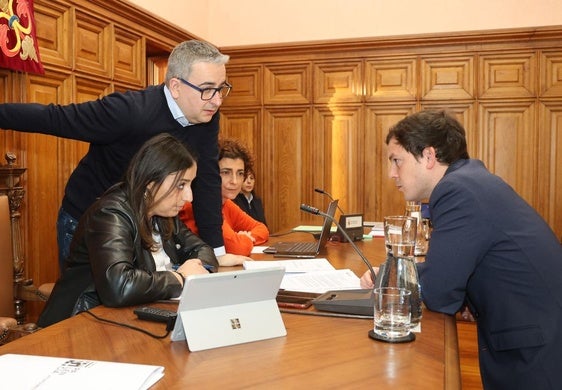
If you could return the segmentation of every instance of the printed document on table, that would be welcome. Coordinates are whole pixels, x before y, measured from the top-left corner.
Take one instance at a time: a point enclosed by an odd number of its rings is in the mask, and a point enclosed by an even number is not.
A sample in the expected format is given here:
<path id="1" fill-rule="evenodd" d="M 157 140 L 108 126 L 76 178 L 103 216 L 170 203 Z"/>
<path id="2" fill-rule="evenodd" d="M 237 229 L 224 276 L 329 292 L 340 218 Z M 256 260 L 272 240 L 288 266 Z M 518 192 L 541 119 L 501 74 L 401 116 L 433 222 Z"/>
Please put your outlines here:
<path id="1" fill-rule="evenodd" d="M 1 381 L 4 389 L 78 389 L 82 390 L 95 389 L 112 389 L 129 390 L 148 389 L 164 376 L 164 367 L 158 366 L 67 358 L 12 354 L 0 355 L 0 371 L 2 375 Z"/>
<path id="2" fill-rule="evenodd" d="M 259 269 L 275 267 L 284 267 L 286 273 L 301 273 L 308 272 L 329 271 L 335 269 L 331 263 L 325 258 L 315 258 L 313 259 L 281 259 L 273 261 L 262 261 L 258 260 L 254 261 L 244 261 L 243 265 L 245 269 L 249 270 L 254 269 Z"/>
<path id="3" fill-rule="evenodd" d="M 342 269 L 340 270 L 323 271 L 289 274 L 285 274 L 281 283 L 280 289 L 295 291 L 318 293 L 323 293 L 330 290 L 337 290 L 360 289 L 360 280 L 355 273 L 348 269 Z"/>

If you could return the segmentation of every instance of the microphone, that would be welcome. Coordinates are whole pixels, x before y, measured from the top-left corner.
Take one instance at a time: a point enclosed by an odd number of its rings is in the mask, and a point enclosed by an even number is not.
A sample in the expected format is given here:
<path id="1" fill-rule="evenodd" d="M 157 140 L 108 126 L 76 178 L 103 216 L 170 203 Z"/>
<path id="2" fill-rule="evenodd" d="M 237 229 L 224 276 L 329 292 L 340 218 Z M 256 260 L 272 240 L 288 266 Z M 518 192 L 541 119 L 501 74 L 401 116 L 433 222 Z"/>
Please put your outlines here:
<path id="1" fill-rule="evenodd" d="M 331 194 L 319 188 L 315 188 L 314 191 L 321 194 L 325 195 L 330 198 L 329 199 L 333 201 L 334 199 L 331 195 Z M 338 204 L 337 207 L 341 214 L 343 215 L 345 214 L 344 212 Z"/>
<path id="2" fill-rule="evenodd" d="M 326 292 L 312 301 L 313 305 L 317 310 L 349 314 L 374 316 L 374 298 L 372 289 L 357 289 L 355 290 L 335 290 Z M 331 215 L 327 214 L 312 206 L 301 203 L 300 209 L 308 213 L 321 216 L 328 219 L 336 225 L 344 237 L 352 246 L 355 251 L 370 271 L 373 282 L 375 281 L 376 275 L 372 266 L 368 260 L 347 233 Z"/>
<path id="3" fill-rule="evenodd" d="M 346 215 L 338 204 L 337 207 L 341 213 L 338 227 L 338 231 L 334 235 L 341 240 L 349 238 L 343 237 L 342 231 L 345 230 L 351 236 L 353 241 L 363 240 L 363 214 L 356 214 Z M 327 192 L 319 188 L 315 188 L 314 191 L 327 196 L 333 201 L 333 197 Z M 340 226 L 345 226 L 345 229 L 344 229 Z"/>

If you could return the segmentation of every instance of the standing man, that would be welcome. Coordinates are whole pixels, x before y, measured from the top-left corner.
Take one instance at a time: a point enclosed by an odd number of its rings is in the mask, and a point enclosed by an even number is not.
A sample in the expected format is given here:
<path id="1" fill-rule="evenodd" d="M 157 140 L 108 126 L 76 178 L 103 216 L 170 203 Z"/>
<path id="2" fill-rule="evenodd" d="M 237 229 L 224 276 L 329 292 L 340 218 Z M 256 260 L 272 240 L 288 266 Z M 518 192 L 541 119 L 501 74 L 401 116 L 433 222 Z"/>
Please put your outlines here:
<path id="1" fill-rule="evenodd" d="M 157 86 L 150 86 L 143 90 L 114 93 L 97 100 L 78 104 L 61 105 L 21 104 L 0 104 L 0 127 L 25 132 L 41 133 L 90 143 L 89 149 L 69 178 L 57 221 L 57 232 L 59 248 L 59 262 L 62 269 L 69 252 L 70 243 L 79 219 L 88 207 L 112 185 L 121 179 L 131 158 L 145 141 L 157 134 L 166 132 L 174 136 L 196 153 L 198 161 L 198 175 L 193 187 L 194 196 L 193 207 L 201 238 L 214 248 L 217 256 L 225 254 L 221 228 L 222 224 L 221 207 L 221 181 L 218 168 L 219 107 L 232 88 L 226 80 L 226 64 L 230 58 L 208 43 L 194 40 L 181 43 L 175 47 L 169 57 L 165 83 Z"/>
<path id="2" fill-rule="evenodd" d="M 562 246 L 546 222 L 502 179 L 490 173 L 481 161 L 468 158 L 465 131 L 458 121 L 444 111 L 423 111 L 407 117 L 392 127 L 386 139 L 390 166 L 389 175 L 407 200 L 419 201 L 428 198 L 433 229 L 429 249 L 424 263 L 418 263 L 418 269 L 423 298 L 428 309 L 453 315 L 466 303 L 477 321 L 480 367 L 483 384 L 485 389 L 562 389 L 562 377 L 559 372 L 562 356 Z M 368 273 L 361 278 L 362 287 L 373 286 Z"/>

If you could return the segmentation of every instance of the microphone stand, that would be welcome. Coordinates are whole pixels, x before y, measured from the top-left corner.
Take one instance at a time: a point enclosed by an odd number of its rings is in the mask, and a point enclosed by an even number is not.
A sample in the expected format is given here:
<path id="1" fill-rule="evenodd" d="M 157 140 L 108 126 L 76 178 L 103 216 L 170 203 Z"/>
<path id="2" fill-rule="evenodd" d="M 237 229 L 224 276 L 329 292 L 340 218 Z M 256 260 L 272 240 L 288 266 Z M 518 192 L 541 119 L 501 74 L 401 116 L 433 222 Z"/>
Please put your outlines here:
<path id="1" fill-rule="evenodd" d="M 355 290 L 335 290 L 329 291 L 314 299 L 312 303 L 317 310 L 357 315 L 374 316 L 374 297 L 372 289 L 357 289 Z M 315 215 L 319 215 L 329 219 L 332 222 L 340 229 L 344 238 L 348 241 L 370 271 L 373 282 L 375 281 L 376 275 L 372 266 L 368 260 L 349 236 L 336 220 L 331 216 L 322 212 L 318 209 L 302 203 L 300 207 L 301 210 Z"/>
<path id="2" fill-rule="evenodd" d="M 321 189 L 317 188 L 315 188 L 314 191 L 321 194 L 328 196 L 331 201 L 334 201 L 334 199 L 331 195 L 331 194 Z M 344 211 L 342 209 L 338 203 L 337 207 L 341 214 L 341 215 L 345 215 Z"/>

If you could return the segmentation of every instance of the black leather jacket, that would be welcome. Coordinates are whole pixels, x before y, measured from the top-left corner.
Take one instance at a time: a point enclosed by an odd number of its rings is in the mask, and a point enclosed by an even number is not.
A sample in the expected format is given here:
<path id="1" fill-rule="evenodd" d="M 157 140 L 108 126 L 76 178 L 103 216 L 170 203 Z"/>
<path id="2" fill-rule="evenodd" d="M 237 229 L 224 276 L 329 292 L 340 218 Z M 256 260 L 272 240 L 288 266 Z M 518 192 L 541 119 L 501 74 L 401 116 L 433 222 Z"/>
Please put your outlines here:
<path id="1" fill-rule="evenodd" d="M 137 225 L 121 185 L 116 185 L 88 209 L 80 221 L 72 241 L 69 258 L 63 276 L 57 281 L 50 298 L 38 321 L 39 326 L 46 326 L 101 304 L 112 307 L 136 305 L 176 297 L 181 294 L 182 287 L 173 273 L 168 271 L 156 271 L 152 253 L 142 247 Z M 163 248 L 174 264 L 181 264 L 188 259 L 199 258 L 203 263 L 212 266 L 215 272 L 218 265 L 213 249 L 194 234 L 176 217 L 173 239 L 163 242 Z"/>

